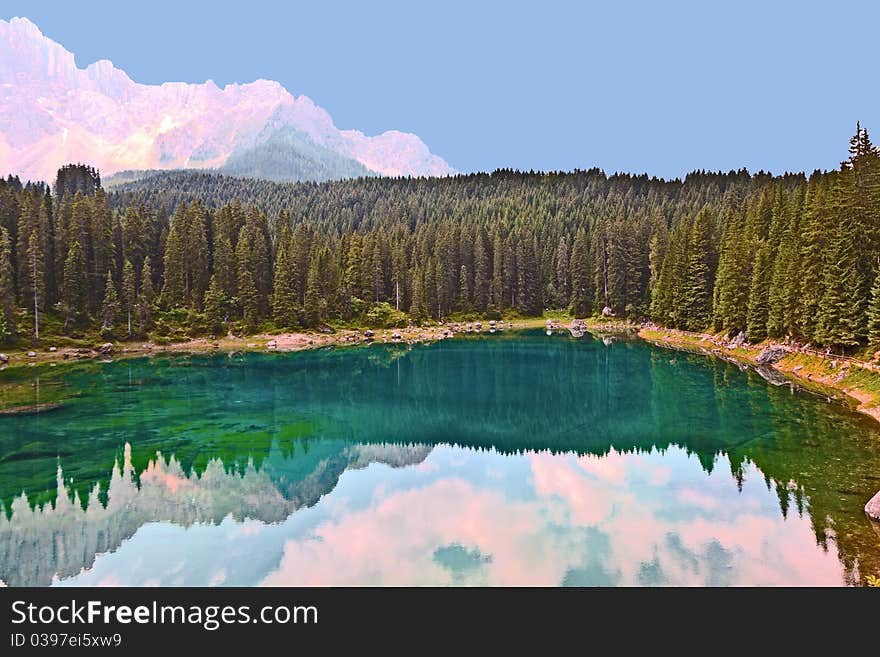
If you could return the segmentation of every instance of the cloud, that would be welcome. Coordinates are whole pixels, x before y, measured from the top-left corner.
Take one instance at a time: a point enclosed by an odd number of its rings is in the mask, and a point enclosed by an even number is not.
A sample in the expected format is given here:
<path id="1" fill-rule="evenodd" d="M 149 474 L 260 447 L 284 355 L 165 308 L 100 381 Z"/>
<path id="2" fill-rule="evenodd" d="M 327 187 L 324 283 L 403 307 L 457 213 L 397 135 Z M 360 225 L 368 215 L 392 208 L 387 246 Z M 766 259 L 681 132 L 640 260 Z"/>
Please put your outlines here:
<path id="1" fill-rule="evenodd" d="M 362 510 L 339 513 L 304 538 L 286 540 L 280 565 L 263 582 L 268 585 L 427 585 L 442 584 L 537 585 L 580 583 L 671 585 L 781 585 L 785 584 L 840 585 L 843 569 L 832 550 L 826 553 L 816 545 L 808 517 L 783 519 L 775 506 L 758 504 L 755 499 L 768 495 L 758 475 L 740 494 L 730 476 L 705 474 L 695 456 L 663 454 L 621 454 L 614 452 L 599 458 L 529 452 L 525 457 L 531 466 L 531 496 L 513 497 L 493 479 L 440 478 L 406 490 L 389 491 Z M 453 571 L 435 558 L 452 547 L 464 555 L 480 555 L 474 567 Z"/>

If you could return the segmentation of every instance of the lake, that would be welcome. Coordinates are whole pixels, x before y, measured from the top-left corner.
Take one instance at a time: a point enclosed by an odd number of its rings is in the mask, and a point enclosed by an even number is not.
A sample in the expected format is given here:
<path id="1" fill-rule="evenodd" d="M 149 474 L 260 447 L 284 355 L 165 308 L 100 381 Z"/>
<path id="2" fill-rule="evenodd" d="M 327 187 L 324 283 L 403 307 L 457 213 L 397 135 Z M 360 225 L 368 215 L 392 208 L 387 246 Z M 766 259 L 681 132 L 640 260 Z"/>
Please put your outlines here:
<path id="1" fill-rule="evenodd" d="M 526 331 L 445 340 L 429 345 L 373 345 L 284 354 L 163 356 L 1 372 L 0 383 L 30 383 L 33 401 L 61 400 L 61 407 L 41 414 L 0 416 L 0 579 L 9 586 L 84 585 L 853 585 L 880 573 L 880 529 L 862 512 L 866 501 L 880 488 L 880 424 L 845 407 L 788 385 L 773 386 L 757 374 L 724 361 L 657 348 L 639 340 L 614 342 Z"/>

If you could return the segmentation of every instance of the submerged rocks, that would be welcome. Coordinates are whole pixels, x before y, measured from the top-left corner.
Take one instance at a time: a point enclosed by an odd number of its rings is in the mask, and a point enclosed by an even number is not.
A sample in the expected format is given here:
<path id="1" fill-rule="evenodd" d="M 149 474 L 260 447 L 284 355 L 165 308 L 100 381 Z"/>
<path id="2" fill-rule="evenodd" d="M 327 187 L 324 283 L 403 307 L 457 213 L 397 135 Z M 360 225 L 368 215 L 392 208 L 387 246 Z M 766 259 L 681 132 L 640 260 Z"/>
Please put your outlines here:
<path id="1" fill-rule="evenodd" d="M 787 350 L 782 345 L 772 345 L 763 349 L 755 359 L 758 364 L 767 366 L 775 364 L 787 354 Z"/>
<path id="2" fill-rule="evenodd" d="M 880 491 L 878 491 L 868 502 L 865 507 L 866 514 L 873 520 L 880 521 Z"/>
<path id="3" fill-rule="evenodd" d="M 775 386 L 782 386 L 791 382 L 780 372 L 772 367 L 764 366 L 759 366 L 755 368 L 756 372 L 769 383 Z"/>

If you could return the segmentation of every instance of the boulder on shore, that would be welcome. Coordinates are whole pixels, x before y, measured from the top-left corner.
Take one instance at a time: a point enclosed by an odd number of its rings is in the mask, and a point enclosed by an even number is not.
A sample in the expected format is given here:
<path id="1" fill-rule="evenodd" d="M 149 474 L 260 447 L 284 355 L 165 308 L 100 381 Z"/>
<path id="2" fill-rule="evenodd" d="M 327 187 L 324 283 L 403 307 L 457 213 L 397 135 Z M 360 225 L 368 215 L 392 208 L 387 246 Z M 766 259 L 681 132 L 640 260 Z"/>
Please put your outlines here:
<path id="1" fill-rule="evenodd" d="M 865 506 L 865 513 L 873 520 L 880 521 L 880 491 L 878 491 Z"/>
<path id="2" fill-rule="evenodd" d="M 776 363 L 780 360 L 787 354 L 787 350 L 782 345 L 771 345 L 763 349 L 756 358 L 756 362 L 761 365 L 772 365 Z"/>
<path id="3" fill-rule="evenodd" d="M 570 334 L 574 337 L 578 338 L 583 337 L 586 330 L 586 326 L 583 319 L 573 319 L 569 327 Z"/>
<path id="4" fill-rule="evenodd" d="M 742 347 L 747 341 L 747 335 L 745 331 L 741 331 L 729 342 L 728 347 L 731 348 L 735 348 Z"/>
<path id="5" fill-rule="evenodd" d="M 9 358 L 7 354 L 3 353 L 0 353 L 0 364 L 6 364 L 9 362 Z"/>
<path id="6" fill-rule="evenodd" d="M 114 350 L 114 347 L 112 343 L 103 343 L 97 350 L 98 353 L 104 355 L 112 354 Z"/>

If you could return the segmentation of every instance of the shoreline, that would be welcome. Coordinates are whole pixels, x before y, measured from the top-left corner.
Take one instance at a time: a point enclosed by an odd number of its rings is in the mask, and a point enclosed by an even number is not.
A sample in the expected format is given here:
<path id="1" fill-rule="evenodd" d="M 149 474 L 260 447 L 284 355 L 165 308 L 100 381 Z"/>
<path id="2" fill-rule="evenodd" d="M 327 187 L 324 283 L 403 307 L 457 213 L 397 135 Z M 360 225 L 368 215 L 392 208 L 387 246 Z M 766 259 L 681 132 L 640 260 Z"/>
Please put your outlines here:
<path id="1" fill-rule="evenodd" d="M 825 357 L 792 349 L 775 342 L 767 341 L 754 345 L 731 346 L 715 335 L 645 325 L 638 332 L 639 337 L 662 348 L 677 349 L 700 355 L 719 358 L 757 368 L 762 367 L 773 370 L 806 390 L 820 393 L 844 402 L 854 410 L 880 422 L 880 366 L 844 358 L 831 354 Z M 759 354 L 769 346 L 782 346 L 786 353 L 776 362 L 763 365 L 757 361 Z"/>
<path id="2" fill-rule="evenodd" d="M 427 326 L 415 326 L 394 329 L 346 328 L 335 329 L 331 332 L 305 331 L 254 334 L 245 336 L 199 337 L 184 341 L 160 344 L 153 340 L 121 341 L 91 347 L 50 347 L 51 340 L 46 340 L 46 347 L 4 352 L 9 361 L 0 364 L 0 374 L 23 374 L 30 368 L 52 368 L 48 371 L 61 376 L 66 368 L 85 363 L 108 363 L 123 359 L 156 356 L 222 353 L 286 353 L 331 347 L 350 347 L 374 344 L 428 344 L 460 335 L 476 335 L 543 327 L 548 317 L 497 320 L 459 321 Z M 35 386 L 30 380 L 4 382 L 0 377 L 0 417 L 44 413 L 63 407 L 64 396 L 34 403 L 28 391 Z M 561 317 L 553 318 L 553 322 L 571 321 Z"/>
<path id="3" fill-rule="evenodd" d="M 220 352 L 292 352 L 334 346 L 353 346 L 374 343 L 426 343 L 449 338 L 460 333 L 490 333 L 489 321 L 476 322 L 448 322 L 441 325 L 400 328 L 341 328 L 326 332 L 316 330 L 201 337 L 166 344 L 152 339 L 107 342 L 93 347 L 36 347 L 29 350 L 19 349 L 3 352 L 10 360 L 0 364 L 0 372 L 48 364 L 54 366 L 93 361 L 104 362 L 123 358 L 162 354 Z M 497 331 L 531 328 L 544 324 L 544 318 L 530 319 L 500 320 L 496 323 L 502 327 Z M 481 323 L 481 331 L 472 327 Z"/>
<path id="4" fill-rule="evenodd" d="M 198 337 L 185 341 L 162 344 L 149 340 L 115 342 L 89 348 L 75 347 L 45 347 L 41 350 L 7 352 L 10 360 L 0 367 L 0 372 L 15 372 L 38 366 L 61 367 L 86 362 L 110 362 L 120 359 L 159 355 L 249 352 L 260 353 L 286 353 L 330 347 L 343 347 L 383 343 L 426 344 L 461 335 L 490 334 L 490 321 L 452 321 L 441 324 L 394 329 L 342 328 L 330 332 L 312 331 L 297 331 L 239 336 Z M 768 341 L 754 345 L 729 346 L 720 336 L 602 318 L 584 320 L 583 329 L 595 335 L 627 333 L 662 348 L 682 350 L 699 355 L 721 358 L 737 364 L 771 369 L 805 389 L 843 401 L 855 410 L 880 422 L 880 365 L 855 361 L 831 355 L 823 357 L 786 348 L 786 354 L 775 363 L 762 366 L 756 359 L 763 349 L 777 343 Z M 541 317 L 496 320 L 497 332 L 542 328 L 550 321 L 556 328 L 567 328 L 572 318 L 562 313 L 549 313 Z M 56 404 L 43 402 L 38 409 L 34 404 L 13 404 L 7 407 L 0 403 L 0 415 L 24 414 L 54 409 Z M 4 388 L 0 382 L 0 398 Z"/>

